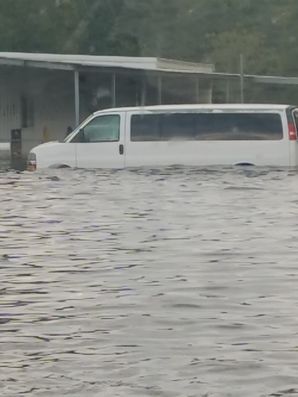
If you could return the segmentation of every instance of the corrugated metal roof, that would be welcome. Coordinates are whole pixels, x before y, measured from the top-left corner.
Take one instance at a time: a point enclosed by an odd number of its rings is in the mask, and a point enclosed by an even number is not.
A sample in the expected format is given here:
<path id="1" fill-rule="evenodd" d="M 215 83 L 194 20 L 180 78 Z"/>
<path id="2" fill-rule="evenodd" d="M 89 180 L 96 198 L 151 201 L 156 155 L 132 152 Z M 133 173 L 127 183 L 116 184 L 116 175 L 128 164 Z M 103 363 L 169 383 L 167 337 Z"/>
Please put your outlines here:
<path id="1" fill-rule="evenodd" d="M 91 55 L 81 55 L 59 54 L 6 52 L 0 52 L 0 65 L 8 65 L 36 67 L 49 69 L 72 70 L 83 68 L 104 68 L 134 70 L 140 70 L 154 72 L 168 73 L 195 74 L 202 78 L 232 80 L 237 80 L 241 78 L 240 73 L 229 73 L 215 72 L 213 64 L 196 63 L 162 58 L 148 57 L 103 56 Z M 242 77 L 255 83 L 288 85 L 298 85 L 298 77 L 256 75 L 244 74 Z"/>
<path id="2" fill-rule="evenodd" d="M 187 62 L 162 58 L 146 57 L 103 56 L 83 55 L 55 54 L 28 53 L 4 52 L 0 52 L 0 64 L 5 65 L 15 65 L 19 66 L 26 65 L 33 67 L 41 67 L 57 69 L 57 68 L 66 70 L 73 69 L 77 67 L 118 68 L 166 72 L 187 73 L 212 73 L 214 70 L 214 66 L 210 64 L 197 63 Z"/>

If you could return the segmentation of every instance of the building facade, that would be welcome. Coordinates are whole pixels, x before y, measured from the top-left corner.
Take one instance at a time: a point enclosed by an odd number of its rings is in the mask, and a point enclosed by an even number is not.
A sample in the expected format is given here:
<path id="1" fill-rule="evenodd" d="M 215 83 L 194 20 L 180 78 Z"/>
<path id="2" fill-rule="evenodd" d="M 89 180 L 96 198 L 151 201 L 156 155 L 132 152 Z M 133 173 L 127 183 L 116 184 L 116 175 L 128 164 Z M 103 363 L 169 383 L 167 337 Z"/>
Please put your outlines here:
<path id="1" fill-rule="evenodd" d="M 212 73 L 213 65 L 197 64 L 153 58 L 112 57 L 48 54 L 0 53 L 0 145 L 5 143 L 10 142 L 13 130 L 21 131 L 22 145 L 22 156 L 25 157 L 31 148 L 43 142 L 63 139 L 67 133 L 78 125 L 83 119 L 96 110 L 113 107 L 164 104 L 195 103 L 210 103 L 212 99 L 212 87 L 211 80 L 201 77 L 202 73 Z"/>

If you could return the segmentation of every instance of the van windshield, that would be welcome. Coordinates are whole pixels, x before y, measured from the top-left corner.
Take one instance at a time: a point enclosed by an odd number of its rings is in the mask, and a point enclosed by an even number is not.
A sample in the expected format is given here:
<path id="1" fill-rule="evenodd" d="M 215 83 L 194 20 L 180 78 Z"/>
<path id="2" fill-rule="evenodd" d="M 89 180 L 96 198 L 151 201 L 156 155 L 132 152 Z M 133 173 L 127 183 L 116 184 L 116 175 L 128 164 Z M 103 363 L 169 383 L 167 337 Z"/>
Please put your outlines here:
<path id="1" fill-rule="evenodd" d="M 67 139 L 67 141 L 75 143 L 75 142 L 80 143 L 110 142 L 119 141 L 120 129 L 120 115 L 101 115 L 90 120 L 90 122 L 88 123 L 76 133 L 70 137 L 70 140 Z"/>

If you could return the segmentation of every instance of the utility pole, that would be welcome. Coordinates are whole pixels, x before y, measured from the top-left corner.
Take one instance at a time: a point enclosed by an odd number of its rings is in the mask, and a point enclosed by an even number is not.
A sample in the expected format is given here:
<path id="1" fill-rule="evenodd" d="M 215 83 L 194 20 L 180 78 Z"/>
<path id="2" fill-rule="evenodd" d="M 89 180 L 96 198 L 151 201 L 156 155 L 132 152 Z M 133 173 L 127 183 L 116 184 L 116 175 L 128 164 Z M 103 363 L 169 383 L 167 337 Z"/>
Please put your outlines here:
<path id="1" fill-rule="evenodd" d="M 240 54 L 240 99 L 241 103 L 244 103 L 244 58 L 243 54 Z"/>

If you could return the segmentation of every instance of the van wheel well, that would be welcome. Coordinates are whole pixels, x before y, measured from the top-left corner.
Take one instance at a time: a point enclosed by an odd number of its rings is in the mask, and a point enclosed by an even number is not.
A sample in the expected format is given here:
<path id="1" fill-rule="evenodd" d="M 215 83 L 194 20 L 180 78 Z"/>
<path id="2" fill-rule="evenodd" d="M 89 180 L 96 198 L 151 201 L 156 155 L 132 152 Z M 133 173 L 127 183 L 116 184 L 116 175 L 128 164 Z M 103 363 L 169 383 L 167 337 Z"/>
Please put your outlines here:
<path id="1" fill-rule="evenodd" d="M 54 164 L 52 165 L 48 168 L 58 169 L 67 168 L 71 168 L 69 165 L 65 164 Z"/>
<path id="2" fill-rule="evenodd" d="M 255 164 L 247 162 L 238 162 L 240 163 L 236 163 L 235 166 L 255 166 Z"/>

